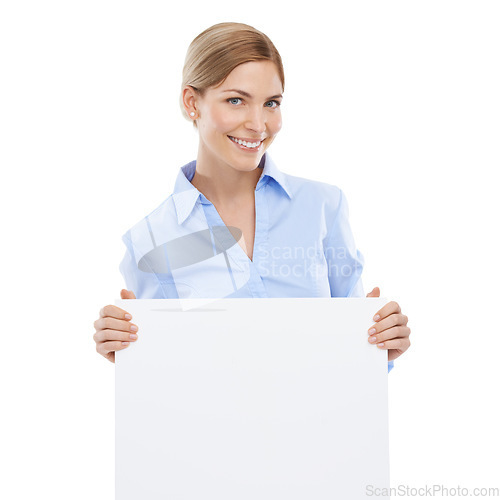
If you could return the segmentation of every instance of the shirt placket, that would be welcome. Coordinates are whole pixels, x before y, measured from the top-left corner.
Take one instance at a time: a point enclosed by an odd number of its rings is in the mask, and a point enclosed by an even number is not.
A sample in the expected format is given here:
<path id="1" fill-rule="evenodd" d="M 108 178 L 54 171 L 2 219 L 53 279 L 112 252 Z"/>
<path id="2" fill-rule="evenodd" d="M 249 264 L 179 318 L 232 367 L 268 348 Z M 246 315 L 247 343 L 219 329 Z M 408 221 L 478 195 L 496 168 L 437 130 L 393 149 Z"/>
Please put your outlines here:
<path id="1" fill-rule="evenodd" d="M 259 269 L 259 256 L 267 249 L 268 241 L 269 215 L 267 202 L 265 196 L 266 185 L 262 184 L 256 188 L 254 193 L 255 199 L 256 223 L 254 243 L 253 260 L 251 261 L 237 242 L 231 250 L 231 255 L 242 268 L 248 266 L 250 270 L 250 276 L 246 285 L 251 296 L 256 297 L 267 298 L 268 294 L 265 288 Z M 206 218 L 210 228 L 214 226 L 225 225 L 225 224 L 213 204 L 207 198 L 202 195 L 202 203 Z"/>
<path id="2" fill-rule="evenodd" d="M 269 298 L 263 282 L 261 266 L 262 254 L 268 255 L 269 235 L 269 211 L 268 202 L 266 196 L 266 191 L 269 187 L 267 182 L 259 181 L 255 191 L 255 200 L 256 222 L 253 255 L 253 262 L 251 262 L 251 275 L 250 280 L 253 293 L 255 297 Z"/>

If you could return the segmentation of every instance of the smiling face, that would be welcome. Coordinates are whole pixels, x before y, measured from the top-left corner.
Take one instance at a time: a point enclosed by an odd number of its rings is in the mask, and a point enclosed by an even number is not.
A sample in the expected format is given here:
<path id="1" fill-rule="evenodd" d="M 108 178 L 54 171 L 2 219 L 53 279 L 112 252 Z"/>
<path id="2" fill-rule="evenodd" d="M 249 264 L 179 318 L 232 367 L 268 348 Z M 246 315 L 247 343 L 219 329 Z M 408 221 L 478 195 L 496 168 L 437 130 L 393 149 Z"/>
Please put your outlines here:
<path id="1" fill-rule="evenodd" d="M 196 94 L 185 94 L 185 102 L 193 107 L 198 117 L 197 122 L 200 140 L 198 156 L 198 163 L 210 168 L 215 168 L 223 163 L 237 170 L 247 172 L 255 169 L 259 164 L 265 152 L 269 147 L 280 130 L 282 125 L 280 105 L 282 100 L 282 84 L 275 64 L 270 61 L 251 61 L 237 66 L 220 86 L 207 89 L 203 98 Z M 231 138 L 247 141 L 247 146 L 235 143 Z"/>

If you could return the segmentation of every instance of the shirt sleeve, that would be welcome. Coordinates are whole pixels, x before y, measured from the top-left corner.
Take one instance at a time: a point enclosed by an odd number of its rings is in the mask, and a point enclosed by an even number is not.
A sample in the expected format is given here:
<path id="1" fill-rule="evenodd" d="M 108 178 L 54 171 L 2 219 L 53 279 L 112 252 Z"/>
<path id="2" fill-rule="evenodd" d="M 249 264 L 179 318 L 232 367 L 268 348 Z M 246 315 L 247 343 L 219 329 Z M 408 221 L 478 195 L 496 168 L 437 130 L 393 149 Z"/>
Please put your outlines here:
<path id="1" fill-rule="evenodd" d="M 342 190 L 340 190 L 340 201 L 335 220 L 328 237 L 325 252 L 328 265 L 328 274 L 330 286 L 331 297 L 357 297 L 364 298 L 365 295 L 361 277 L 364 266 L 364 257 L 361 252 L 357 249 L 349 222 L 349 209 L 347 200 Z M 388 361 L 388 373 L 394 368 L 394 361 Z"/>
<path id="2" fill-rule="evenodd" d="M 160 280 L 155 272 L 145 272 L 140 270 L 137 265 L 132 240 L 127 236 L 128 232 L 121 237 L 126 247 L 125 254 L 119 266 L 119 269 L 124 278 L 127 289 L 133 291 L 137 299 L 153 299 L 178 298 L 177 291 L 174 284 Z"/>
<path id="3" fill-rule="evenodd" d="M 325 254 L 328 266 L 328 277 L 330 285 L 331 297 L 365 297 L 361 276 L 364 265 L 364 257 L 361 252 L 357 249 L 349 222 L 349 210 L 346 198 L 342 190 L 340 190 L 340 200 L 334 222 L 326 241 Z"/>

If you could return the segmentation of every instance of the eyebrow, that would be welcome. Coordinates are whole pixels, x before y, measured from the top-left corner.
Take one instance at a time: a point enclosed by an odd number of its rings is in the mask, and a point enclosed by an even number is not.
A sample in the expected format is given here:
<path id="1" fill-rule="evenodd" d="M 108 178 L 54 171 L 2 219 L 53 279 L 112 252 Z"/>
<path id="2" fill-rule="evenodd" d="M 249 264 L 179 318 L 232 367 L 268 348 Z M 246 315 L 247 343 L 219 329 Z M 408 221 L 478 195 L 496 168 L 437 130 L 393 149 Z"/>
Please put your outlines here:
<path id="1" fill-rule="evenodd" d="M 250 94 L 244 91 L 237 89 L 229 89 L 227 90 L 222 91 L 225 92 L 236 92 L 241 94 L 242 95 L 251 99 L 252 97 Z M 268 97 L 268 99 L 283 98 L 283 96 L 282 94 L 278 94 L 270 97 Z"/>

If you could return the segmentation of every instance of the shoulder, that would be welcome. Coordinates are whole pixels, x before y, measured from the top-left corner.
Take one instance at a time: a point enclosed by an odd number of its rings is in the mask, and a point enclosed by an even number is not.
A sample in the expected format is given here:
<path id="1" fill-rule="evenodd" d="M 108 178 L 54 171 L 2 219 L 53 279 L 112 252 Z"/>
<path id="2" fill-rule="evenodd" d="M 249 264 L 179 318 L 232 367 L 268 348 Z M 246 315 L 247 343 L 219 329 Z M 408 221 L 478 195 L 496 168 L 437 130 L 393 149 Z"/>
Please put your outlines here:
<path id="1" fill-rule="evenodd" d="M 172 193 L 155 208 L 136 222 L 122 235 L 122 239 L 134 241 L 144 238 L 150 239 L 151 237 L 152 227 L 164 224 L 168 226 L 176 222 L 176 212 Z"/>
<path id="2" fill-rule="evenodd" d="M 325 210 L 336 212 L 340 206 L 344 194 L 340 187 L 336 185 L 314 180 L 288 174 L 284 174 L 288 186 L 292 194 L 292 199 L 296 199 L 297 202 L 306 202 L 310 206 L 313 204 L 317 204 Z"/>

